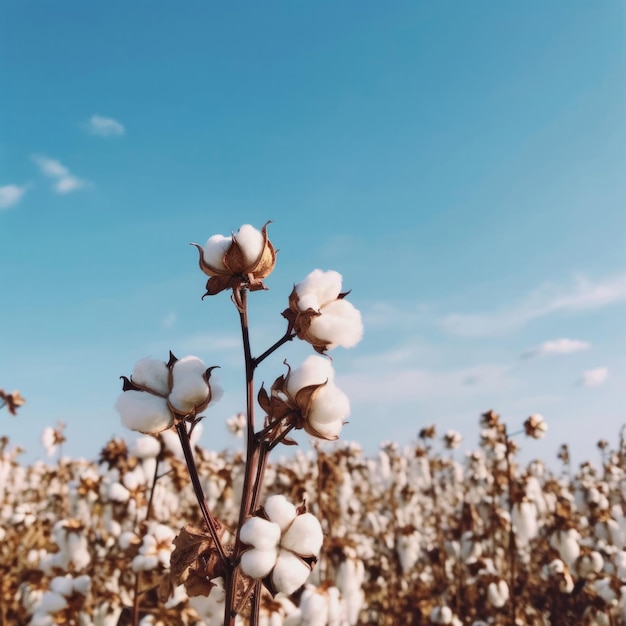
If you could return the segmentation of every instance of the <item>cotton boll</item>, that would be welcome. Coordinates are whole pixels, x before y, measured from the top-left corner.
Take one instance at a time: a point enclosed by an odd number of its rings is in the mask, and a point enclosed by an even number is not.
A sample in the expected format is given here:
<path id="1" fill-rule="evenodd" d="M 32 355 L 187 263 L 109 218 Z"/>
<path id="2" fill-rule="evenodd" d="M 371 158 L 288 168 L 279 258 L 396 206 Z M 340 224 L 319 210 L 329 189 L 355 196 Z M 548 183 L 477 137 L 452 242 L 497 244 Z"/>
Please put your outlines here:
<path id="1" fill-rule="evenodd" d="M 346 348 L 352 348 L 361 341 L 363 334 L 363 325 L 360 312 L 348 301 L 344 299 L 339 299 L 325 305 L 321 310 L 322 314 L 312 319 L 308 332 L 319 339 L 325 341 L 329 350 L 339 346 Z"/>
<path id="2" fill-rule="evenodd" d="M 495 581 L 490 583 L 487 590 L 487 601 L 495 608 L 502 608 L 509 598 L 509 589 L 507 583 L 501 579 L 496 583 Z"/>
<path id="3" fill-rule="evenodd" d="M 43 612 L 52 613 L 56 613 L 66 608 L 67 606 L 67 602 L 63 595 L 53 591 L 48 591 L 44 593 L 38 610 Z"/>
<path id="4" fill-rule="evenodd" d="M 316 431 L 309 434 L 329 440 L 334 440 L 338 438 L 343 426 L 343 421 L 339 420 L 328 423 L 320 423 L 315 421 L 309 420 L 310 427 Z"/>
<path id="5" fill-rule="evenodd" d="M 251 517 L 245 522 L 241 528 L 240 535 L 241 541 L 246 544 L 262 550 L 269 550 L 276 547 L 280 539 L 281 530 L 279 525 L 259 517 Z"/>
<path id="6" fill-rule="evenodd" d="M 91 577 L 87 575 L 82 575 L 75 578 L 73 582 L 73 587 L 74 591 L 83 595 L 87 595 L 91 587 Z"/>
<path id="7" fill-rule="evenodd" d="M 130 429 L 144 433 L 158 433 L 173 425 L 173 417 L 168 407 L 167 399 L 142 391 L 128 390 L 119 397 L 115 405 L 124 426 Z"/>
<path id="8" fill-rule="evenodd" d="M 250 265 L 256 262 L 260 257 L 264 247 L 264 238 L 261 232 L 249 224 L 242 225 L 236 234 L 235 239 L 241 250 L 246 264 Z"/>
<path id="9" fill-rule="evenodd" d="M 241 556 L 241 568 L 244 573 L 249 576 L 256 579 L 263 578 L 268 575 L 276 563 L 277 559 L 277 549 L 272 549 L 262 550 L 254 548 L 246 551 Z"/>
<path id="10" fill-rule="evenodd" d="M 306 581 L 310 574 L 310 567 L 294 554 L 286 550 L 280 550 L 271 577 L 273 584 L 277 591 L 290 595 L 302 586 Z"/>
<path id="11" fill-rule="evenodd" d="M 322 594 L 318 593 L 315 587 L 311 586 L 307 586 L 302 595 L 300 604 L 300 608 L 302 616 L 302 623 L 308 626 L 326 626 L 328 619 L 328 604 L 327 599 Z"/>
<path id="12" fill-rule="evenodd" d="M 287 381 L 286 391 L 294 398 L 298 391 L 303 388 L 312 385 L 317 385 L 322 384 L 327 381 L 331 381 L 334 377 L 334 372 L 330 359 L 316 355 L 311 355 L 305 359 L 299 367 L 289 373 Z"/>
<path id="13" fill-rule="evenodd" d="M 278 525 L 283 532 L 294 519 L 297 514 L 296 507 L 283 496 L 281 495 L 273 495 L 266 499 L 264 507 L 266 513 L 270 520 Z"/>
<path id="14" fill-rule="evenodd" d="M 133 454 L 138 458 L 143 459 L 152 459 L 157 457 L 161 450 L 161 445 L 158 439 L 153 436 L 146 435 L 138 438 L 135 442 L 133 450 Z"/>
<path id="15" fill-rule="evenodd" d="M 320 304 L 323 305 L 336 299 L 341 292 L 342 284 L 342 276 L 337 272 L 332 270 L 326 271 L 315 269 L 301 282 L 295 286 L 297 295 L 301 298 L 309 294 L 314 294 Z M 300 310 L 306 310 L 304 307 Z"/>
<path id="16" fill-rule="evenodd" d="M 64 576 L 58 576 L 52 579 L 50 583 L 50 590 L 58 594 L 63 596 L 68 597 L 72 594 L 73 588 L 73 581 L 70 575 Z"/>
<path id="17" fill-rule="evenodd" d="M 323 533 L 319 522 L 316 517 L 309 513 L 305 513 L 296 517 L 296 518 L 286 532 L 281 541 L 281 547 L 292 551 L 303 556 L 317 556 L 321 548 L 323 541 Z"/>
<path id="18" fill-rule="evenodd" d="M 322 424 L 328 424 L 333 422 L 340 421 L 349 416 L 350 412 L 350 404 L 347 395 L 331 382 L 329 382 L 317 393 L 309 411 L 306 417 L 310 421 Z"/>
<path id="19" fill-rule="evenodd" d="M 432 624 L 452 624 L 453 613 L 449 606 L 435 606 L 431 611 L 429 618 Z"/>
<path id="20" fill-rule="evenodd" d="M 207 241 L 203 249 L 203 259 L 206 264 L 217 270 L 226 271 L 226 268 L 224 264 L 224 256 L 229 248 L 232 244 L 232 238 L 217 234 L 210 237 Z"/>
<path id="21" fill-rule="evenodd" d="M 158 393 L 164 396 L 168 394 L 169 390 L 169 370 L 166 363 L 156 359 L 146 358 L 136 362 L 131 378 L 132 382 L 137 385 Z"/>
<path id="22" fill-rule="evenodd" d="M 55 619 L 51 615 L 47 614 L 35 613 L 29 622 L 29 626 L 55 626 Z"/>
<path id="23" fill-rule="evenodd" d="M 175 362 L 172 368 L 172 375 L 173 379 L 172 390 L 169 396 L 169 403 L 178 413 L 186 415 L 194 411 L 198 407 L 203 405 L 209 397 L 210 390 L 205 378 L 206 366 L 202 360 L 194 356 L 187 356 Z"/>

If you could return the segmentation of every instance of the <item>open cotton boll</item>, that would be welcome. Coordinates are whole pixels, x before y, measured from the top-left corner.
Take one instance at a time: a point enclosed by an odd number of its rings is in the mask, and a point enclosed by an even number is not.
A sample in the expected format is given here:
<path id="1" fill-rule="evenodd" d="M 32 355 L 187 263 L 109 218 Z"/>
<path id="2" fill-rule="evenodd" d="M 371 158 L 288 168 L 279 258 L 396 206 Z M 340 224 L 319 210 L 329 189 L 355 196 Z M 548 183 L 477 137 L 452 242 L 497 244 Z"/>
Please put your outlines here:
<path id="1" fill-rule="evenodd" d="M 334 372 L 330 359 L 316 355 L 311 355 L 305 359 L 299 367 L 291 371 L 288 376 L 286 390 L 293 398 L 299 390 L 307 386 L 321 384 L 334 378 Z"/>
<path id="2" fill-rule="evenodd" d="M 301 597 L 300 608 L 302 613 L 303 623 L 309 626 L 326 626 L 328 622 L 328 601 L 325 596 L 317 592 L 316 588 L 308 585 Z"/>
<path id="3" fill-rule="evenodd" d="M 320 304 L 323 305 L 330 302 L 338 297 L 341 292 L 342 282 L 342 276 L 337 272 L 332 270 L 326 271 L 315 269 L 300 283 L 296 287 L 296 292 L 300 299 L 309 294 L 314 294 Z M 306 310 L 304 307 L 300 310 Z"/>
<path id="4" fill-rule="evenodd" d="M 320 389 L 316 396 L 307 416 L 308 420 L 323 424 L 328 424 L 346 418 L 350 413 L 350 406 L 348 396 L 332 383 L 328 383 L 327 385 Z"/>
<path id="5" fill-rule="evenodd" d="M 323 534 L 320 523 L 316 517 L 309 513 L 303 513 L 295 518 L 281 540 L 281 547 L 292 551 L 303 556 L 317 556 L 321 548 L 323 541 Z"/>
<path id="6" fill-rule="evenodd" d="M 280 550 L 272 574 L 272 581 L 276 590 L 283 593 L 290 595 L 298 589 L 305 583 L 309 576 L 311 571 L 308 565 L 297 556 L 288 550 Z"/>
<path id="7" fill-rule="evenodd" d="M 133 449 L 133 454 L 140 459 L 145 459 L 156 458 L 159 454 L 161 450 L 161 445 L 158 439 L 152 436 L 145 435 L 147 436 L 140 437 L 136 440 Z"/>
<path id="8" fill-rule="evenodd" d="M 195 408 L 204 404 L 208 398 L 210 390 L 205 378 L 206 367 L 203 361 L 197 357 L 193 356 L 187 356 L 175 362 L 172 368 L 172 373 L 173 379 L 172 390 L 169 396 L 170 405 L 178 412 L 185 415 L 192 412 Z"/>
<path id="9" fill-rule="evenodd" d="M 261 232 L 249 224 L 242 225 L 236 234 L 235 238 L 240 247 L 246 264 L 250 265 L 259 259 L 264 247 L 264 238 Z"/>
<path id="10" fill-rule="evenodd" d="M 168 407 L 166 399 L 143 391 L 128 390 L 119 397 L 115 405 L 124 426 L 130 429 L 144 433 L 157 433 L 170 427 L 173 423 L 173 417 Z"/>
<path id="11" fill-rule="evenodd" d="M 241 541 L 246 544 L 262 550 L 268 550 L 276 547 L 280 539 L 281 533 L 281 529 L 279 525 L 259 517 L 251 517 L 241 526 L 240 537 Z"/>
<path id="12" fill-rule="evenodd" d="M 363 325 L 360 312 L 347 300 L 341 299 L 329 303 L 323 307 L 321 315 L 313 318 L 308 332 L 319 339 L 327 342 L 329 349 L 339 346 L 350 348 L 359 343 L 363 335 Z"/>
<path id="13" fill-rule="evenodd" d="M 169 370 L 166 363 L 157 359 L 145 358 L 138 361 L 135 365 L 131 378 L 132 382 L 137 385 L 151 390 L 165 396 L 169 391 Z"/>
<path id="14" fill-rule="evenodd" d="M 232 243 L 232 238 L 217 234 L 210 237 L 207 241 L 203 249 L 203 258 L 205 263 L 215 269 L 225 271 L 227 270 L 224 264 L 224 256 Z"/>
<path id="15" fill-rule="evenodd" d="M 321 305 L 318 298 L 316 294 L 311 293 L 307 293 L 298 297 L 298 306 L 299 310 L 304 311 L 311 309 L 315 311 L 320 311 Z"/>
<path id="16" fill-rule="evenodd" d="M 309 420 L 309 426 L 316 432 L 310 432 L 311 435 L 326 439 L 327 440 L 334 440 L 338 438 L 343 427 L 343 420 L 338 420 L 327 423 L 321 423 L 314 420 Z"/>
<path id="17" fill-rule="evenodd" d="M 67 607 L 67 602 L 63 595 L 53 591 L 48 591 L 43 594 L 41 602 L 38 608 L 39 611 L 44 611 L 48 613 L 55 613 L 60 611 Z"/>
<path id="18" fill-rule="evenodd" d="M 73 581 L 70 575 L 65 576 L 58 576 L 52 579 L 50 583 L 50 590 L 54 592 L 63 596 L 67 597 L 71 595 L 73 591 Z"/>
<path id="19" fill-rule="evenodd" d="M 277 557 L 277 549 L 264 550 L 256 549 L 252 549 L 244 552 L 241 556 L 241 568 L 244 573 L 249 576 L 256 579 L 263 578 L 268 575 L 276 563 Z"/>
<path id="20" fill-rule="evenodd" d="M 297 514 L 296 507 L 282 495 L 273 495 L 266 499 L 264 507 L 266 513 L 270 520 L 279 526 L 283 532 L 293 521 Z"/>

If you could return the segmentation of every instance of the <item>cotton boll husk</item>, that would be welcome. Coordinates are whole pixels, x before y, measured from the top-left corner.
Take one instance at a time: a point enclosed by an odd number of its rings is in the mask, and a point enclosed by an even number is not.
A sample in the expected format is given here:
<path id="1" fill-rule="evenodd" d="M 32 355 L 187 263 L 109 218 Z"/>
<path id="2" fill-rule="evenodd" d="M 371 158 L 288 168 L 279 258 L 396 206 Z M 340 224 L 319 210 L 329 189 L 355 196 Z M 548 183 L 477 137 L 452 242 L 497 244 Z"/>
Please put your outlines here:
<path id="1" fill-rule="evenodd" d="M 172 375 L 173 379 L 172 390 L 169 396 L 169 403 L 178 413 L 186 415 L 192 412 L 195 408 L 204 404 L 208 398 L 210 390 L 205 378 L 206 366 L 202 360 L 194 356 L 187 356 L 175 362 L 172 368 Z"/>
<path id="2" fill-rule="evenodd" d="M 334 371 L 330 359 L 316 355 L 311 355 L 305 359 L 299 367 L 291 371 L 288 376 L 286 390 L 294 398 L 298 391 L 303 388 L 312 385 L 317 385 L 322 384 L 327 381 L 332 381 L 334 377 Z"/>
<path id="3" fill-rule="evenodd" d="M 312 294 L 314 295 L 321 306 L 334 300 L 338 297 L 341 292 L 342 284 L 342 276 L 337 272 L 332 270 L 326 271 L 315 269 L 301 282 L 295 286 L 296 292 L 300 298 Z M 306 309 L 299 306 L 300 310 L 306 310 Z"/>
<path id="4" fill-rule="evenodd" d="M 298 589 L 305 583 L 309 576 L 311 571 L 308 565 L 293 553 L 286 550 L 280 550 L 271 577 L 273 584 L 277 591 L 290 595 Z"/>
<path id="5" fill-rule="evenodd" d="M 278 525 L 283 532 L 294 519 L 297 514 L 296 507 L 283 496 L 281 495 L 273 495 L 266 499 L 264 507 L 266 513 L 270 520 Z"/>
<path id="6" fill-rule="evenodd" d="M 217 234 L 210 237 L 207 241 L 203 249 L 203 259 L 206 264 L 218 270 L 226 271 L 226 268 L 224 264 L 224 256 L 229 248 L 232 244 L 232 238 Z"/>
<path id="7" fill-rule="evenodd" d="M 344 299 L 339 299 L 326 304 L 321 310 L 322 315 L 312 318 L 308 333 L 321 340 L 325 341 L 330 349 L 340 346 L 347 348 L 353 347 L 361 341 L 363 334 L 363 325 L 360 312 L 348 301 Z"/>
<path id="8" fill-rule="evenodd" d="M 325 424 L 342 420 L 349 416 L 350 412 L 350 404 L 347 395 L 331 382 L 329 382 L 318 391 L 306 417 L 310 421 Z"/>
<path id="9" fill-rule="evenodd" d="M 272 549 L 262 550 L 254 548 L 246 551 L 241 555 L 241 568 L 244 573 L 249 576 L 256 579 L 263 578 L 269 574 L 277 561 L 277 549 Z"/>
<path id="10" fill-rule="evenodd" d="M 67 607 L 67 602 L 63 595 L 53 591 L 48 591 L 44 593 L 38 610 L 43 612 L 44 611 L 48 613 L 56 613 Z"/>
<path id="11" fill-rule="evenodd" d="M 277 524 L 259 517 L 251 517 L 245 522 L 241 528 L 240 535 L 241 541 L 246 544 L 262 550 L 269 550 L 275 548 L 280 540 L 281 530 L 280 526 Z"/>
<path id="12" fill-rule="evenodd" d="M 121 418 L 123 425 L 129 429 L 145 433 L 155 433 L 160 432 L 172 426 L 173 420 L 166 399 L 143 391 L 130 390 L 122 393 L 117 401 L 115 407 Z"/>
<path id="13" fill-rule="evenodd" d="M 317 556 L 321 548 L 323 541 L 323 533 L 319 522 L 316 517 L 309 513 L 303 513 L 295 518 L 295 519 L 283 536 L 280 546 L 303 556 Z"/>
<path id="14" fill-rule="evenodd" d="M 130 380 L 135 384 L 156 392 L 164 396 L 168 395 L 169 389 L 169 370 L 166 363 L 160 360 L 149 358 L 144 358 L 136 363 Z"/>
<path id="15" fill-rule="evenodd" d="M 250 265 L 257 261 L 263 251 L 264 245 L 264 238 L 262 232 L 248 224 L 241 226 L 236 235 L 235 239 L 240 247 L 246 264 Z"/>

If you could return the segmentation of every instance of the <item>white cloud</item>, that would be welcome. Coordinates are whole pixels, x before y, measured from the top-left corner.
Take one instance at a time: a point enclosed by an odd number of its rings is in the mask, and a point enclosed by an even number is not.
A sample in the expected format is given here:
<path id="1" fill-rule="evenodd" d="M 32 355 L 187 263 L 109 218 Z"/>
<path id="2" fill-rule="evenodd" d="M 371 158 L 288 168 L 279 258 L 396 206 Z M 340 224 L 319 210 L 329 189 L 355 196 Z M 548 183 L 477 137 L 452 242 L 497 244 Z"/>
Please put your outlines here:
<path id="1" fill-rule="evenodd" d="M 125 127 L 118 121 L 114 119 L 95 114 L 91 117 L 87 123 L 87 130 L 92 134 L 104 137 L 121 136 L 125 134 Z"/>
<path id="2" fill-rule="evenodd" d="M 43 174 L 55 180 L 53 187 L 58 194 L 65 194 L 79 189 L 88 185 L 88 181 L 82 180 L 71 173 L 67 167 L 63 165 L 60 161 L 40 155 L 34 155 L 33 159 L 40 169 Z"/>
<path id="3" fill-rule="evenodd" d="M 591 344 L 586 341 L 564 338 L 544 342 L 541 344 L 524 352 L 522 356 L 528 358 L 539 356 L 558 355 L 563 355 L 586 350 L 591 349 Z"/>
<path id="4" fill-rule="evenodd" d="M 597 309 L 626 300 L 626 273 L 594 283 L 583 277 L 578 277 L 573 286 L 566 289 L 559 289 L 552 286 L 544 286 L 527 296 L 517 307 L 492 313 L 464 314 L 454 314 L 444 317 L 441 321 L 442 328 L 449 333 L 466 336 L 486 336 L 504 334 L 521 327 L 534 320 L 558 312 L 577 312 Z"/>
<path id="5" fill-rule="evenodd" d="M 594 369 L 585 371 L 579 381 L 578 385 L 585 387 L 596 387 L 602 385 L 606 380 L 608 376 L 608 367 L 601 367 Z"/>
<path id="6" fill-rule="evenodd" d="M 2 186 L 0 186 L 0 210 L 13 206 L 19 202 L 26 191 L 26 187 L 20 187 L 13 184 Z"/>
<path id="7" fill-rule="evenodd" d="M 176 322 L 177 318 L 177 316 L 175 312 L 170 312 L 168 315 L 163 318 L 162 323 L 162 324 L 164 328 L 169 328 L 173 327 Z"/>

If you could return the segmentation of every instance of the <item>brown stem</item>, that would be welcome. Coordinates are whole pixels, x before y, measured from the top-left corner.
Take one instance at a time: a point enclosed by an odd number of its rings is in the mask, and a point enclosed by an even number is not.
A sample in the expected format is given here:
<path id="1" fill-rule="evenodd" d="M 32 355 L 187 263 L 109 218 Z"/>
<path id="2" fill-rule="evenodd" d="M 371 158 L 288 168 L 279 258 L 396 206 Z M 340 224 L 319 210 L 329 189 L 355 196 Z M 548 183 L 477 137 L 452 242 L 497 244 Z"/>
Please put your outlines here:
<path id="1" fill-rule="evenodd" d="M 228 570 L 230 563 L 219 538 L 218 531 L 221 527 L 218 522 L 213 516 L 208 507 L 200 481 L 191 446 L 190 441 L 185 422 L 181 420 L 177 422 L 176 427 L 183 451 L 188 471 L 196 497 L 204 519 L 221 561 L 224 567 Z"/>
<path id="2" fill-rule="evenodd" d="M 266 358 L 274 352 L 280 347 L 289 341 L 292 341 L 296 335 L 290 327 L 289 327 L 281 339 L 280 339 L 274 344 L 259 356 L 253 359 L 253 366 L 256 367 Z"/>

